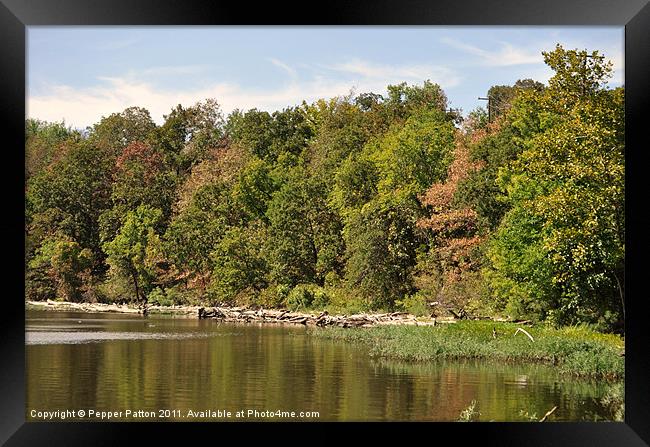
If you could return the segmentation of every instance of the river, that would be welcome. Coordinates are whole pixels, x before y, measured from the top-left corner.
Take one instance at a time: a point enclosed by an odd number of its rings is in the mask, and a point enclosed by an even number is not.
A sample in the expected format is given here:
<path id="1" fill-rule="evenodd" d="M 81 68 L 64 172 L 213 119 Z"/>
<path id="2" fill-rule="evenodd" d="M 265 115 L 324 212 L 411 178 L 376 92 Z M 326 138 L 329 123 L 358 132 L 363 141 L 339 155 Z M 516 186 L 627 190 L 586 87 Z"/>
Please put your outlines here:
<path id="1" fill-rule="evenodd" d="M 516 365 L 472 361 L 425 364 L 403 363 L 371 358 L 363 347 L 311 337 L 306 327 L 256 324 L 235 324 L 189 318 L 143 317 L 135 315 L 28 311 L 26 315 L 26 346 L 27 420 L 43 420 L 44 414 L 51 414 L 54 420 L 61 420 L 56 411 L 85 411 L 82 418 L 76 412 L 72 420 L 94 420 L 101 411 L 114 412 L 112 420 L 235 421 L 258 420 L 363 421 L 453 421 L 475 400 L 480 421 L 523 421 L 541 417 L 554 406 L 553 421 L 603 420 L 612 418 L 598 402 L 608 389 L 606 384 L 559 376 L 553 368 L 540 365 Z"/>

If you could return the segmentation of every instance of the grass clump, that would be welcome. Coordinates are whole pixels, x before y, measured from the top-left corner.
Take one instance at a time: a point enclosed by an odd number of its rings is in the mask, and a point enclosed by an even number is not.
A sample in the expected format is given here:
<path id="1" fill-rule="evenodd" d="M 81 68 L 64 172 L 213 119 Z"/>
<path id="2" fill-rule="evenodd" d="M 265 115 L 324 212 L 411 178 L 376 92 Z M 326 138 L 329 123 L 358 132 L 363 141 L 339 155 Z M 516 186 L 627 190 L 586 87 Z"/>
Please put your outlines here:
<path id="1" fill-rule="evenodd" d="M 512 323 L 500 323 L 480 321 L 463 321 L 452 324 L 442 324 L 435 326 L 379 326 L 368 328 L 324 328 L 311 330 L 314 336 L 368 345 L 373 356 L 412 361 L 430 361 L 444 359 L 487 359 L 511 362 L 536 362 L 555 365 L 561 373 L 584 377 L 616 380 L 624 378 L 624 358 L 619 355 L 624 345 L 622 339 L 616 336 L 594 333 L 585 328 L 574 328 L 554 329 L 543 325 L 525 328 L 534 337 L 534 342 L 522 333 L 515 334 L 519 325 Z"/>

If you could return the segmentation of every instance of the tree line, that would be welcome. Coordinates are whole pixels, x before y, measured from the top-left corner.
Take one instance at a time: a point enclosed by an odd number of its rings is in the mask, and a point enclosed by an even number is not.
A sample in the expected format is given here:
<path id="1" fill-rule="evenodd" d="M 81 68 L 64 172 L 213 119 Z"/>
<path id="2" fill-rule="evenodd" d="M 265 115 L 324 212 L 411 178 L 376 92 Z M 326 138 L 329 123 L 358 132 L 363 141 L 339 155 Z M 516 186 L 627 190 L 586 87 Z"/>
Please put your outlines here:
<path id="1" fill-rule="evenodd" d="M 605 87 L 613 66 L 597 52 L 566 50 L 559 46 L 541 56 L 554 73 L 547 86 L 529 79 L 489 89 L 489 111 L 479 108 L 464 117 L 449 108 L 445 92 L 435 83 L 388 85 L 387 95 L 368 93 L 320 100 L 275 112 L 235 110 L 225 118 L 216 100 L 208 99 L 189 107 L 175 106 L 158 126 L 145 108 L 132 107 L 104 118 L 84 131 L 33 119 L 26 120 L 26 299 L 62 299 L 74 301 L 131 301 L 164 304 L 199 303 L 235 303 L 270 307 L 329 308 L 341 311 L 399 308 L 426 314 L 433 302 L 461 313 L 500 315 L 569 324 L 588 322 L 609 330 L 621 322 L 624 315 L 624 89 Z"/>

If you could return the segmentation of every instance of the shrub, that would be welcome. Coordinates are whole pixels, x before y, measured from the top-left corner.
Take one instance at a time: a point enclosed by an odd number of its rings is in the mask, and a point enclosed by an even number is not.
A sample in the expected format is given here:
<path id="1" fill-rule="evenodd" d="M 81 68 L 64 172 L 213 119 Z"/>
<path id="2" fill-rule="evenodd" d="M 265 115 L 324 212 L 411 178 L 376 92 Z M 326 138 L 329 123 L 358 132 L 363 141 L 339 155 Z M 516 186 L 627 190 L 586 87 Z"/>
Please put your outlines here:
<path id="1" fill-rule="evenodd" d="M 406 296 L 403 300 L 397 300 L 396 303 L 398 307 L 411 314 L 418 316 L 422 316 L 429 315 L 430 311 L 429 311 L 425 297 L 419 293 L 417 293 L 410 295 Z"/>
<path id="2" fill-rule="evenodd" d="M 353 314 L 363 312 L 367 310 L 371 307 L 371 303 L 363 297 L 353 292 L 355 291 L 345 288 L 326 288 L 329 300 L 329 304 L 327 305 L 327 309 L 330 313 L 343 314 Z"/>
<path id="3" fill-rule="evenodd" d="M 25 280 L 25 294 L 27 299 L 34 301 L 52 299 L 56 299 L 56 285 L 51 277 L 47 273 L 46 268 L 32 268 L 27 270 Z"/>
<path id="4" fill-rule="evenodd" d="M 82 296 L 82 301 L 90 303 L 105 303 L 109 301 L 103 292 L 101 287 L 101 283 L 91 277 L 83 289 Z"/>
<path id="5" fill-rule="evenodd" d="M 291 310 L 296 310 L 305 309 L 311 306 L 312 302 L 314 298 L 313 289 L 314 286 L 309 284 L 299 284 L 293 288 L 286 298 L 286 306 Z"/>
<path id="6" fill-rule="evenodd" d="M 285 301 L 290 290 L 289 286 L 283 285 L 279 285 L 275 286 L 271 285 L 265 289 L 260 292 L 257 299 L 259 305 L 264 307 L 275 308 L 281 307 L 283 302 Z"/>
<path id="7" fill-rule="evenodd" d="M 197 305 L 205 303 L 205 297 L 203 293 L 197 289 L 187 288 L 181 285 L 177 285 L 165 289 L 165 294 L 170 302 L 175 305 Z"/>
<path id="8" fill-rule="evenodd" d="M 108 280 L 97 286 L 97 295 L 101 298 L 100 302 L 110 303 L 117 302 L 131 302 L 135 300 L 135 292 L 132 283 L 127 279 L 119 275 L 110 275 Z"/>
<path id="9" fill-rule="evenodd" d="M 320 288 L 315 289 L 312 304 L 312 308 L 320 309 L 324 308 L 329 305 L 330 301 L 329 296 L 324 289 L 319 287 Z"/>
<path id="10" fill-rule="evenodd" d="M 327 293 L 322 287 L 312 284 L 298 284 L 289 293 L 286 299 L 286 306 L 291 310 L 297 310 L 311 308 L 322 308 L 328 305 L 330 301 Z"/>
<path id="11" fill-rule="evenodd" d="M 56 288 L 56 298 L 66 301 L 80 301 L 89 280 L 92 260 L 92 254 L 89 249 L 81 247 L 77 242 L 68 240 L 46 239 L 38 249 L 35 257 L 28 263 L 31 270 L 39 270 L 51 279 L 51 284 Z M 48 293 L 49 283 L 41 281 L 31 281 L 36 296 Z M 37 275 L 32 275 L 33 280 Z"/>
<path id="12" fill-rule="evenodd" d="M 166 293 L 158 287 L 157 287 L 148 294 L 147 298 L 147 302 L 152 305 L 169 306 L 173 305 L 174 303 Z"/>

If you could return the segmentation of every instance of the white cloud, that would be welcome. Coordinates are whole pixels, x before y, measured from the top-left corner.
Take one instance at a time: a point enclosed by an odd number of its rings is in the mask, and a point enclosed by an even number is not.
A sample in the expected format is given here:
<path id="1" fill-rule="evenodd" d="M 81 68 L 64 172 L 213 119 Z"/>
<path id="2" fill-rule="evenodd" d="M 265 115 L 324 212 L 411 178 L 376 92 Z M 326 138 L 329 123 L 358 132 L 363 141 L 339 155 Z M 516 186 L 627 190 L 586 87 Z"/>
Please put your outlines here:
<path id="1" fill-rule="evenodd" d="M 52 121 L 64 120 L 69 125 L 82 128 L 97 122 L 104 116 L 119 112 L 130 106 L 140 106 L 148 109 L 154 120 L 159 124 L 163 122 L 163 116 L 178 104 L 189 106 L 208 98 L 215 98 L 226 114 L 237 108 L 245 110 L 252 108 L 273 111 L 300 104 L 304 100 L 310 102 L 318 99 L 347 95 L 352 91 L 384 93 L 387 85 L 405 81 L 412 83 L 422 83 L 426 78 L 445 87 L 457 85 L 460 79 L 453 71 L 445 68 L 425 65 L 403 66 L 378 65 L 359 60 L 355 60 L 331 67 L 317 69 L 308 79 L 301 79 L 297 70 L 276 59 L 268 59 L 271 63 L 287 72 L 291 77 L 283 86 L 247 87 L 231 82 L 214 82 L 203 87 L 181 86 L 174 89 L 160 88 L 150 78 L 155 74 L 184 74 L 201 70 L 201 66 L 155 67 L 135 73 L 129 72 L 122 76 L 99 77 L 97 86 L 79 89 L 68 85 L 52 85 L 39 88 L 45 94 L 29 95 L 27 99 L 27 113 L 29 117 Z"/>
<path id="2" fill-rule="evenodd" d="M 506 42 L 500 42 L 500 49 L 491 51 L 467 44 L 455 39 L 447 38 L 442 38 L 441 41 L 452 47 L 473 55 L 477 56 L 482 65 L 495 66 L 508 66 L 528 64 L 538 64 L 542 62 L 541 52 L 537 50 L 518 48 Z"/>
<path id="3" fill-rule="evenodd" d="M 100 86 L 89 88 L 77 89 L 64 85 L 50 86 L 48 94 L 36 96 L 32 95 L 27 98 L 27 116 L 52 121 L 64 120 L 69 125 L 82 128 L 97 122 L 102 117 L 121 111 L 130 106 L 139 106 L 147 108 L 157 123 L 162 123 L 163 117 L 177 104 L 188 106 L 208 98 L 216 98 L 224 112 L 228 113 L 236 108 L 244 109 L 255 108 L 271 111 L 281 109 L 287 106 L 300 104 L 303 99 L 308 101 L 348 94 L 352 85 L 346 82 L 317 79 L 300 83 L 293 83 L 281 88 L 257 89 L 246 89 L 237 84 L 227 83 L 215 83 L 205 88 L 182 90 L 162 90 L 149 83 L 128 78 L 104 77 Z M 369 87 L 377 89 L 377 84 Z"/>

